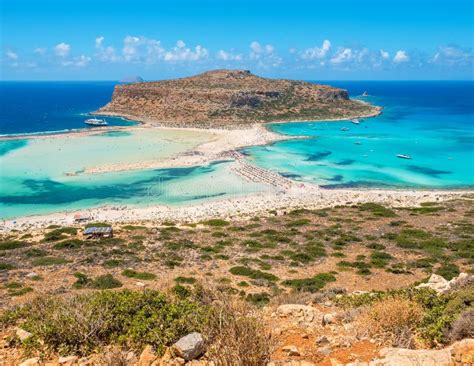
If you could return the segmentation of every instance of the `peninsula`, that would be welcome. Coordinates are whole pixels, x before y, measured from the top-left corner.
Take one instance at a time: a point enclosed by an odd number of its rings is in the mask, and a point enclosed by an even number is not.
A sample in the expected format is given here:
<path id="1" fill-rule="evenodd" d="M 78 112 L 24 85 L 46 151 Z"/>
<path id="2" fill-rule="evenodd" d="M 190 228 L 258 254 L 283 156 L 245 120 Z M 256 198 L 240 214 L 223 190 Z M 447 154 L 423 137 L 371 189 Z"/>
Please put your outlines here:
<path id="1" fill-rule="evenodd" d="M 110 103 L 99 109 L 96 113 L 124 117 L 144 122 L 177 127 L 229 127 L 269 122 L 290 121 L 309 121 L 360 117 L 377 115 L 381 109 L 356 100 L 350 100 L 347 90 L 307 82 L 278 79 L 268 79 L 257 76 L 246 70 L 213 70 L 195 76 L 177 79 L 152 82 L 142 82 L 116 86 Z"/>

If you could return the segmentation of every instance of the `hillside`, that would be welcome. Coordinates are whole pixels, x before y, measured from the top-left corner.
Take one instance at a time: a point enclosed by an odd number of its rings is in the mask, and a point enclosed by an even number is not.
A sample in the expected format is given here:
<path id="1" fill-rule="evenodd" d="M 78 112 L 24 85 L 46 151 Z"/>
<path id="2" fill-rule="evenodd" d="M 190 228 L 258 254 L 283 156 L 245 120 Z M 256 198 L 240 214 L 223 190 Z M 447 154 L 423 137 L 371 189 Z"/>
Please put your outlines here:
<path id="1" fill-rule="evenodd" d="M 213 70 L 194 76 L 181 79 L 138 83 L 116 86 L 110 103 L 98 110 L 99 114 L 117 115 L 136 119 L 147 122 L 155 122 L 171 125 L 201 127 L 235 125 L 259 122 L 282 121 L 316 120 L 371 115 L 378 113 L 379 109 L 357 101 L 350 100 L 346 90 L 300 81 L 269 79 L 256 76 L 245 70 Z"/>

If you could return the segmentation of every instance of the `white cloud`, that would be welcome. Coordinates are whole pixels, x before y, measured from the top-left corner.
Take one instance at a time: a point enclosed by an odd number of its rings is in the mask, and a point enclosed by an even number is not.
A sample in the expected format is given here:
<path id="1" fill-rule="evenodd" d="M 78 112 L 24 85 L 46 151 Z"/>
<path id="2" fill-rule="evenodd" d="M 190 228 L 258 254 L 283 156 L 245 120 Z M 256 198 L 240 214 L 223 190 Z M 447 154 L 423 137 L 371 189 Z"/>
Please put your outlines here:
<path id="1" fill-rule="evenodd" d="M 83 55 L 81 55 L 72 59 L 62 61 L 61 64 L 63 66 L 84 67 L 87 66 L 91 61 L 92 60 L 91 57 Z"/>
<path id="2" fill-rule="evenodd" d="M 126 36 L 124 40 L 124 45 L 122 51 L 125 60 L 128 61 L 132 61 L 138 58 L 138 49 L 144 42 L 144 38 L 140 37 L 128 36 Z"/>
<path id="3" fill-rule="evenodd" d="M 382 49 L 380 49 L 380 57 L 381 55 L 382 59 L 386 59 L 385 60 L 390 58 L 390 56 L 389 52 L 385 51 Z"/>
<path id="4" fill-rule="evenodd" d="M 104 40 L 105 39 L 104 36 L 100 36 L 95 39 L 95 47 L 97 48 L 101 48 Z"/>
<path id="5" fill-rule="evenodd" d="M 7 50 L 5 54 L 8 59 L 14 61 L 19 59 L 18 54 L 13 51 L 9 50 Z"/>
<path id="6" fill-rule="evenodd" d="M 271 66 L 275 67 L 281 64 L 282 60 L 277 54 L 274 46 L 269 44 L 265 45 L 261 45 L 258 41 L 253 41 L 250 45 L 251 53 L 250 51 L 249 58 L 252 60 L 258 61 L 256 66 L 262 67 L 266 67 Z"/>
<path id="7" fill-rule="evenodd" d="M 216 58 L 220 60 L 227 61 L 241 61 L 243 57 L 242 58 L 242 54 L 234 54 L 231 52 L 227 52 L 223 50 L 219 50 L 216 55 Z"/>
<path id="8" fill-rule="evenodd" d="M 331 42 L 328 40 L 324 40 L 321 47 L 317 47 L 309 48 L 303 51 L 300 55 L 302 59 L 312 60 L 313 59 L 321 59 L 326 57 L 331 48 Z"/>
<path id="9" fill-rule="evenodd" d="M 104 46 L 104 42 L 105 38 L 102 36 L 95 38 L 95 47 L 97 51 L 95 56 L 99 61 L 106 62 L 115 62 L 119 60 L 119 58 L 116 53 L 115 49 L 111 46 Z"/>
<path id="10" fill-rule="evenodd" d="M 354 56 L 354 54 L 351 48 L 340 48 L 333 58 L 329 59 L 332 64 L 339 64 L 346 63 L 352 60 Z"/>
<path id="11" fill-rule="evenodd" d="M 398 50 L 395 55 L 393 59 L 394 62 L 397 63 L 401 63 L 409 61 L 409 57 L 406 51 L 400 50 Z"/>
<path id="12" fill-rule="evenodd" d="M 63 42 L 58 44 L 57 44 L 54 49 L 57 56 L 62 57 L 66 57 L 69 55 L 71 48 L 71 46 L 70 45 Z"/>
<path id="13" fill-rule="evenodd" d="M 196 61 L 208 58 L 209 54 L 208 50 L 199 45 L 197 45 L 194 49 L 186 48 L 186 44 L 181 40 L 176 43 L 176 47 L 172 48 L 171 50 L 164 53 L 164 61 Z"/>
<path id="14" fill-rule="evenodd" d="M 442 65 L 455 66 L 472 66 L 473 60 L 473 55 L 472 50 L 468 50 L 455 46 L 440 46 L 437 51 L 429 61 L 430 63 Z"/>

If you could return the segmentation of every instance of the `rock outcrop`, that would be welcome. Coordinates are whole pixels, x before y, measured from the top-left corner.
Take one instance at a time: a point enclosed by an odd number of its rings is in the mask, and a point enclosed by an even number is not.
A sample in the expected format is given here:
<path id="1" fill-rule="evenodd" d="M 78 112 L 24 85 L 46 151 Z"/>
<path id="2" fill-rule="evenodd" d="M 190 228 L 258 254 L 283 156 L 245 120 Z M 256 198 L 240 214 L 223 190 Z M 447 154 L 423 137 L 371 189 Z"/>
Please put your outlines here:
<path id="1" fill-rule="evenodd" d="M 466 284 L 474 281 L 474 276 L 470 275 L 466 273 L 461 273 L 457 276 L 449 281 L 441 276 L 436 274 L 432 274 L 429 279 L 428 282 L 418 285 L 417 288 L 429 288 L 435 291 L 440 294 L 444 294 L 449 292 L 457 288 Z"/>
<path id="2" fill-rule="evenodd" d="M 147 122 L 155 122 L 166 125 L 204 127 L 238 125 L 258 122 L 281 121 L 312 120 L 331 118 L 354 117 L 364 115 L 372 115 L 378 112 L 377 108 L 361 102 L 350 100 L 346 90 L 307 82 L 276 79 L 268 79 L 256 76 L 245 70 L 214 70 L 191 77 L 153 82 L 142 82 L 116 86 L 110 103 L 100 109 L 97 113 L 123 116 Z"/>

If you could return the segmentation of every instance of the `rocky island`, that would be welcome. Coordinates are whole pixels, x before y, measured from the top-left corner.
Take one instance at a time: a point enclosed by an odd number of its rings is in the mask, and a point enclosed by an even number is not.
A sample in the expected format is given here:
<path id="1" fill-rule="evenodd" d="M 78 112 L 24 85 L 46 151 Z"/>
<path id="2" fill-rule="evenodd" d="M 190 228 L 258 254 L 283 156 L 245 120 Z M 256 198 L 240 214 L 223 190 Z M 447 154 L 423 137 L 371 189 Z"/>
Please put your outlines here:
<path id="1" fill-rule="evenodd" d="M 347 90 L 307 82 L 279 79 L 269 79 L 257 76 L 246 70 L 213 70 L 195 76 L 178 79 L 152 82 L 142 82 L 116 86 L 111 102 L 97 111 L 98 114 L 115 115 L 146 122 L 183 127 L 219 127 L 281 121 L 299 121 L 348 118 L 377 115 L 381 109 L 359 101 L 349 99 Z"/>

